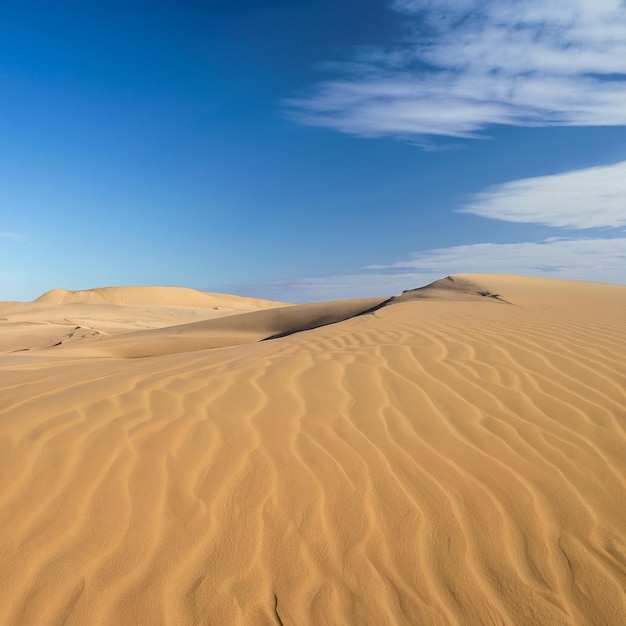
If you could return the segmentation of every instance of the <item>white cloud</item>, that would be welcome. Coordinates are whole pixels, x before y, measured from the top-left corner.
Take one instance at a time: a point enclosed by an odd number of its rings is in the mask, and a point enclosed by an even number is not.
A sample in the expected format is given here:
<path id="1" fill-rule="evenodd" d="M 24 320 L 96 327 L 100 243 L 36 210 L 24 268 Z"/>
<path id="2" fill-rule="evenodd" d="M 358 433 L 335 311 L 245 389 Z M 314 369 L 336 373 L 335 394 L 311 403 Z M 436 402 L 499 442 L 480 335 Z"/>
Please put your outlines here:
<path id="1" fill-rule="evenodd" d="M 308 95 L 288 101 L 294 116 L 300 121 L 363 136 L 384 136 L 439 135 L 473 137 L 490 123 L 523 126 L 567 125 L 626 125 L 626 6 L 622 0 L 396 0 L 392 7 L 405 13 L 413 26 L 412 34 L 403 43 L 392 48 L 363 48 L 353 63 L 335 64 L 336 69 L 343 69 L 344 77 L 316 84 Z"/>
<path id="2" fill-rule="evenodd" d="M 471 202 L 459 211 L 488 218 L 513 222 L 536 223 L 556 227 L 579 229 L 606 227 L 616 228 L 626 226 L 626 161 L 611 165 L 566 172 L 562 174 L 525 179 L 498 185 L 474 196 Z"/>
<path id="3" fill-rule="evenodd" d="M 477 243 L 415 252 L 409 258 L 385 265 L 371 265 L 355 272 L 338 275 L 279 281 L 243 288 L 252 295 L 295 302 L 389 295 L 426 284 L 446 275 L 458 273 L 500 273 L 626 284 L 626 236 L 600 237 L 596 235 L 584 238 L 555 237 L 539 242 L 494 243 Z M 556 175 L 517 180 L 496 186 L 474 196 L 471 203 L 459 210 L 488 218 L 515 222 L 538 223 L 554 227 L 576 229 L 618 228 L 626 226 L 626 161 L 610 165 L 571 171 Z"/>
<path id="4" fill-rule="evenodd" d="M 626 238 L 586 239 L 551 238 L 539 243 L 531 242 L 509 243 L 481 243 L 430 250 L 413 254 L 410 259 L 385 266 L 372 266 L 372 269 L 406 269 L 447 274 L 454 273 L 504 273 L 607 282 L 626 282 Z"/>
<path id="5" fill-rule="evenodd" d="M 528 242 L 498 244 L 494 243 L 483 243 L 428 250 L 415 253 L 408 259 L 388 265 L 372 265 L 358 273 L 280 281 L 235 289 L 239 292 L 246 291 L 254 295 L 286 301 L 302 302 L 400 294 L 404 290 L 421 286 L 450 274 L 461 273 L 499 273 L 626 284 L 626 238 L 598 239 L 559 239 L 553 238 L 540 243 Z"/>

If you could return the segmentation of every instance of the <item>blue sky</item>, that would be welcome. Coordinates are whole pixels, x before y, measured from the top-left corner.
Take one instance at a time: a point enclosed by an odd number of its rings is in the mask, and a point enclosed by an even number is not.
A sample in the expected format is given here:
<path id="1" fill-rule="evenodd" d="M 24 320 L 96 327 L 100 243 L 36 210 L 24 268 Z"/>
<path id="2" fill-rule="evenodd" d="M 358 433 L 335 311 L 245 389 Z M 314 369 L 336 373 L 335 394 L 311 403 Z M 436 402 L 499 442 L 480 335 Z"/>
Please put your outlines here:
<path id="1" fill-rule="evenodd" d="M 109 285 L 168 284 L 294 301 L 394 294 L 451 273 L 500 272 L 626 283 L 626 6 L 622 0 L 326 0 L 130 2 L 89 3 L 62 1 L 0 4 L 0 300 L 29 300 L 52 288 L 80 289 Z"/>

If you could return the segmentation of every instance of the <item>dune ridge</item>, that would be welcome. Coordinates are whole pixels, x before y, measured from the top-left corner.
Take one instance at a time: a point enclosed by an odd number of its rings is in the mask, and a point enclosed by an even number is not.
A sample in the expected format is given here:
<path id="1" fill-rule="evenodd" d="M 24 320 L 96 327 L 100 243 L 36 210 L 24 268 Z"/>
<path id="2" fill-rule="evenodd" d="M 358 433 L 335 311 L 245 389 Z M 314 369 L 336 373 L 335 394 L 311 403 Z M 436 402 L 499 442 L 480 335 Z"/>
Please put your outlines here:
<path id="1" fill-rule="evenodd" d="M 417 297 L 398 297 L 372 312 L 267 341 L 139 358 L 101 357 L 55 350 L 0 355 L 0 460 L 2 464 L 0 590 L 0 624 L 237 624 L 604 625 L 622 624 L 626 615 L 625 459 L 626 389 L 626 287 L 517 277 L 454 275 L 457 288 L 431 287 Z"/>
<path id="2" fill-rule="evenodd" d="M 339 322 L 366 313 L 388 301 L 384 298 L 369 298 L 333 302 L 296 305 L 229 315 L 197 322 L 180 324 L 156 329 L 138 331 L 82 343 L 77 347 L 72 345 L 72 353 L 100 353 L 111 356 L 132 357 L 141 357 L 202 350 L 267 340 Z"/>

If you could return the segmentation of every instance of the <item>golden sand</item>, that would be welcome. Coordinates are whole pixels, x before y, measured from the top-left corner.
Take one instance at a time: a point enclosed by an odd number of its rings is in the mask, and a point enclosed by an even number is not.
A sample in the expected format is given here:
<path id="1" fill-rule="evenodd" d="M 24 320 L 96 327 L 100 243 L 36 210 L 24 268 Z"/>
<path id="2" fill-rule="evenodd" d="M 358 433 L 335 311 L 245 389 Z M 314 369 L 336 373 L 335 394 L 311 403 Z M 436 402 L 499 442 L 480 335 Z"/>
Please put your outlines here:
<path id="1" fill-rule="evenodd" d="M 295 306 L 168 288 L 115 288 L 73 293 L 56 290 L 32 303 L 0 303 L 0 624 L 5 625 L 345 625 L 626 625 L 626 433 L 626 287 L 507 276 L 456 276 L 388 301 L 384 298 Z"/>

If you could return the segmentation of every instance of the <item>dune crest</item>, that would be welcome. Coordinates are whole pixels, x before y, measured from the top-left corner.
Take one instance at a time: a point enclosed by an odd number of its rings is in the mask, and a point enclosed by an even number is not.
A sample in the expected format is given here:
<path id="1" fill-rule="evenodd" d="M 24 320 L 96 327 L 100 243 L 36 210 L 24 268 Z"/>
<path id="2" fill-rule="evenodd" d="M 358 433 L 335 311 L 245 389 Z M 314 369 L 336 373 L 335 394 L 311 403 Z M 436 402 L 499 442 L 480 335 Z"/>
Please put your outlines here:
<path id="1" fill-rule="evenodd" d="M 261 341 L 288 335 L 339 322 L 365 313 L 387 301 L 381 298 L 370 298 L 289 306 L 232 315 L 196 322 L 138 331 L 104 338 L 71 346 L 72 353 L 126 357 L 131 358 L 197 351 Z M 65 348 L 64 354 L 71 353 Z"/>
<path id="2" fill-rule="evenodd" d="M 501 296 L 483 285 L 479 284 L 474 277 L 456 276 L 448 276 L 432 283 L 426 286 L 404 291 L 401 295 L 393 299 L 395 301 L 402 301 L 416 299 L 451 300 L 465 300 L 472 299 L 476 300 L 487 297 L 502 300 Z"/>
<path id="3" fill-rule="evenodd" d="M 518 277 L 462 275 L 398 297 L 354 304 L 330 303 L 264 311 L 181 325 L 190 351 L 169 349 L 143 359 L 57 348 L 0 355 L 0 623 L 21 626 L 36 624 L 98 625 L 137 624 L 321 624 L 455 626 L 621 625 L 625 619 L 626 537 L 624 532 L 626 492 L 626 286 Z M 211 349 L 206 346 L 209 325 L 233 324 L 231 331 L 276 338 Z M 149 329 L 105 338 L 137 346 L 176 337 L 170 330 Z M 80 341 L 86 346 L 105 345 L 105 339 Z"/>

